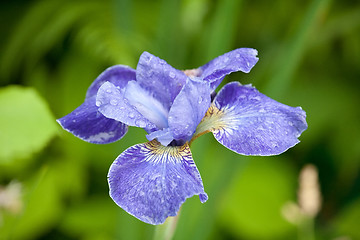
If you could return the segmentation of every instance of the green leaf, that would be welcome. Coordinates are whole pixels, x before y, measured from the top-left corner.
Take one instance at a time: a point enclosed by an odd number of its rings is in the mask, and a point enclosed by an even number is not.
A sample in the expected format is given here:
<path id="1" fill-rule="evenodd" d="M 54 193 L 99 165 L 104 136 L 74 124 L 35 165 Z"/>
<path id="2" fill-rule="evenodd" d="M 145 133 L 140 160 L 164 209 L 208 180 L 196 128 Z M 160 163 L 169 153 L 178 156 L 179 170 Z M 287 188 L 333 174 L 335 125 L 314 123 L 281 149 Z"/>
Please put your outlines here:
<path id="1" fill-rule="evenodd" d="M 42 97 L 37 93 L 35 89 L 16 86 L 11 86 L 0 89 L 0 111 L 1 115 L 0 122 L 0 164 L 5 163 L 10 163 L 13 159 L 25 158 L 45 147 L 48 142 L 57 133 L 57 126 L 55 120 L 46 103 Z"/>
<path id="2" fill-rule="evenodd" d="M 24 183 L 24 187 L 23 204 L 24 202 L 23 212 L 17 218 L 8 216 L 4 220 L 4 225 L 2 231 L 0 231 L 0 239 L 34 239 L 50 229 L 58 220 L 63 210 L 59 193 L 56 187 L 56 173 L 51 166 L 46 166 L 38 171 L 34 177 L 27 183 Z"/>

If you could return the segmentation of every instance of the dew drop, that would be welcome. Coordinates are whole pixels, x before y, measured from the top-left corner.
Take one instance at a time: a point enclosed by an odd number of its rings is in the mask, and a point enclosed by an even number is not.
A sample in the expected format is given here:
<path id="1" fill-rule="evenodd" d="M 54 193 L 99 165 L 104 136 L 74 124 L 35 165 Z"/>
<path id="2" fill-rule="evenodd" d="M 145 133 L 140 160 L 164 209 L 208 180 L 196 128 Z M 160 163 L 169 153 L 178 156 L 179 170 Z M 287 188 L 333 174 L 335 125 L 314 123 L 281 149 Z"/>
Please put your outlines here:
<path id="1" fill-rule="evenodd" d="M 225 63 L 229 62 L 229 58 L 227 57 L 225 57 L 223 61 L 225 62 L 223 63 Z"/>
<path id="2" fill-rule="evenodd" d="M 102 102 L 99 100 L 96 101 L 96 106 L 100 107 L 98 106 L 102 105 Z"/>
<path id="3" fill-rule="evenodd" d="M 113 91 L 111 89 L 107 89 L 106 91 L 107 93 L 111 93 Z"/>
<path id="4" fill-rule="evenodd" d="M 261 100 L 260 96 L 252 96 L 250 99 L 252 100 L 259 101 Z"/>
<path id="5" fill-rule="evenodd" d="M 119 102 L 115 99 L 111 99 L 110 102 L 111 105 L 116 106 L 118 103 Z"/>
<path id="6" fill-rule="evenodd" d="M 200 96 L 198 100 L 198 102 L 200 105 L 203 101 L 203 97 Z"/>
<path id="7" fill-rule="evenodd" d="M 132 118 L 131 119 L 135 117 L 134 113 L 132 112 L 130 112 L 128 116 L 130 117 L 128 118 Z"/>
<path id="8" fill-rule="evenodd" d="M 146 122 L 144 120 L 138 119 L 140 120 L 136 120 L 136 125 L 141 128 L 147 127 L 146 126 Z"/>
<path id="9" fill-rule="evenodd" d="M 240 54 L 236 54 L 236 58 L 240 58 Z"/>
<path id="10" fill-rule="evenodd" d="M 174 134 L 176 135 L 180 133 L 180 129 L 176 128 L 174 130 Z"/>
<path id="11" fill-rule="evenodd" d="M 265 113 L 267 111 L 263 108 L 262 107 L 259 111 L 259 113 Z"/>
<path id="12" fill-rule="evenodd" d="M 175 77 L 175 73 L 174 72 L 170 72 L 169 75 L 169 77 L 174 79 Z"/>

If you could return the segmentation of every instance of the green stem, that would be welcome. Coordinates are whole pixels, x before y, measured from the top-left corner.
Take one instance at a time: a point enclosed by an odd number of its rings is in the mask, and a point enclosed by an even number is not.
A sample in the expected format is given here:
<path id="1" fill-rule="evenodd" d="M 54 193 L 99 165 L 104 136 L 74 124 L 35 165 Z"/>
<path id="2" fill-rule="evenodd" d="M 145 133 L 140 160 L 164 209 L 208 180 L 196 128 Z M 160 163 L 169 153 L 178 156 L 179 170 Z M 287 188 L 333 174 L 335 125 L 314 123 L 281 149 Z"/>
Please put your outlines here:
<path id="1" fill-rule="evenodd" d="M 307 218 L 303 220 L 298 227 L 298 239 L 301 240 L 315 240 L 314 223 L 314 218 L 310 217 L 305 217 Z"/>
<path id="2" fill-rule="evenodd" d="M 180 212 L 180 209 L 176 217 L 168 217 L 164 223 L 164 224 L 156 226 L 153 239 L 156 240 L 171 240 L 173 237 L 176 229 L 179 216 Z"/>

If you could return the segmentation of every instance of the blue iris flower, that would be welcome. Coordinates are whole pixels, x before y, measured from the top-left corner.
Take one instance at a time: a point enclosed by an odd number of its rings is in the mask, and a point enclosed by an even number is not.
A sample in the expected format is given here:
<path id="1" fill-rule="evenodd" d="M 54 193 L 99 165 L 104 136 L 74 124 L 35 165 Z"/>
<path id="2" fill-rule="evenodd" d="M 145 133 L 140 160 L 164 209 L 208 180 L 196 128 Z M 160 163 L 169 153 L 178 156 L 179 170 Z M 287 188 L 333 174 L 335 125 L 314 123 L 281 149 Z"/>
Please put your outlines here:
<path id="1" fill-rule="evenodd" d="M 228 83 L 215 95 L 215 90 L 225 76 L 233 72 L 240 71 L 248 73 L 258 61 L 256 49 L 240 48 L 227 53 L 196 69 L 183 71 L 177 70 L 161 59 L 147 52 L 141 55 L 136 70 L 126 66 L 118 65 L 106 69 L 92 84 L 88 89 L 84 103 L 68 115 L 57 120 L 63 128 L 81 139 L 91 143 L 103 144 L 117 141 L 125 135 L 129 125 L 146 129 L 148 142 L 135 145 L 127 149 L 117 157 L 111 166 L 108 175 L 110 195 L 116 204 L 135 217 L 149 224 L 162 224 L 167 217 L 176 215 L 183 202 L 194 195 L 199 195 L 201 203 L 207 201 L 208 197 L 205 192 L 200 174 L 193 160 L 189 145 L 195 139 L 205 133 L 212 132 L 217 141 L 234 152 L 245 155 L 259 155 L 264 156 L 280 154 L 299 142 L 298 137 L 307 127 L 305 112 L 299 107 L 294 108 L 280 103 L 260 93 L 250 85 L 242 85 L 237 82 Z"/>

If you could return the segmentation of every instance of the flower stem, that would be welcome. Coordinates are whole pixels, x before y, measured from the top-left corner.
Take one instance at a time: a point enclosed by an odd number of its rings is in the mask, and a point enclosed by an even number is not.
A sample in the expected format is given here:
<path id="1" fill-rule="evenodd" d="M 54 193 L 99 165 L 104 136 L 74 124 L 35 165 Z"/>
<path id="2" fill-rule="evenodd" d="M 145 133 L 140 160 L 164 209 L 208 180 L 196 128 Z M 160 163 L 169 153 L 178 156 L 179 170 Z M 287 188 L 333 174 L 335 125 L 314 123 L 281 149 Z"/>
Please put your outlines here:
<path id="1" fill-rule="evenodd" d="M 168 217 L 164 223 L 164 224 L 156 226 L 153 239 L 156 240 L 171 240 L 173 237 L 176 229 L 179 216 L 180 212 L 180 209 L 176 217 Z"/>
<path id="2" fill-rule="evenodd" d="M 311 217 L 307 217 L 307 218 L 303 220 L 303 221 L 298 227 L 298 239 L 301 240 L 315 240 L 314 223 L 314 219 Z"/>

